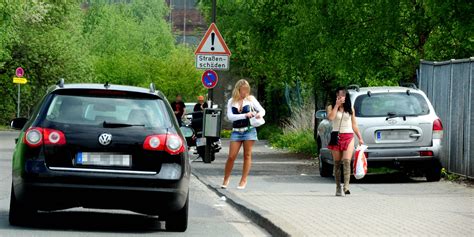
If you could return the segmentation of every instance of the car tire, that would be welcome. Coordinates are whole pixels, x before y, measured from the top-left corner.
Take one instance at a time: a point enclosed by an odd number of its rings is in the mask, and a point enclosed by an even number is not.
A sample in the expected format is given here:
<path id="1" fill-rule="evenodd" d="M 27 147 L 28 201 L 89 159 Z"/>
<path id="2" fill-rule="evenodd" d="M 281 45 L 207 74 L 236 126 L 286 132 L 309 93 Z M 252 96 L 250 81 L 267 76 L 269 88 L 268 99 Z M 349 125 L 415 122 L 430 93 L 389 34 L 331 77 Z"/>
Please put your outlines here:
<path id="1" fill-rule="evenodd" d="M 322 160 L 321 155 L 319 155 L 319 168 L 320 176 L 323 177 L 331 177 L 333 174 L 333 166 L 327 163 Z"/>
<path id="2" fill-rule="evenodd" d="M 434 164 L 430 167 L 426 169 L 425 175 L 428 182 L 436 182 L 440 181 L 441 177 L 441 164 L 438 162 L 434 162 Z"/>
<path id="3" fill-rule="evenodd" d="M 12 184 L 10 202 L 9 217 L 9 221 L 10 225 L 19 226 L 25 225 L 29 224 L 36 214 L 37 210 L 28 205 L 25 204 L 18 201 L 14 192 L 13 186 Z"/>
<path id="4" fill-rule="evenodd" d="M 189 199 L 189 193 L 188 195 L 184 207 L 180 210 L 176 212 L 172 213 L 166 218 L 165 225 L 167 231 L 176 232 L 185 232 L 187 228 L 188 223 L 188 219 Z"/>

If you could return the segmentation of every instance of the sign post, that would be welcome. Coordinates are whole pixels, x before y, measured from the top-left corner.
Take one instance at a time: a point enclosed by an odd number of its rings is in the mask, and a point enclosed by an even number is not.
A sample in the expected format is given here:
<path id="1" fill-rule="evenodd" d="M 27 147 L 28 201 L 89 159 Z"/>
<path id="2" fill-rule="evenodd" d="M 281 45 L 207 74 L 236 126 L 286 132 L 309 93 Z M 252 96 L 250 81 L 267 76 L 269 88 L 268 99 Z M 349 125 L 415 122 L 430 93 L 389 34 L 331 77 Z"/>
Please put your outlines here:
<path id="1" fill-rule="evenodd" d="M 213 108 L 213 89 L 216 85 L 218 80 L 218 75 L 214 70 L 229 70 L 229 65 L 231 53 L 215 24 L 216 18 L 216 0 L 212 0 L 212 22 L 201 41 L 195 52 L 196 60 L 196 69 L 206 69 L 202 77 L 203 84 L 208 90 L 208 94 L 209 108 Z M 211 144 L 211 139 L 207 137 L 206 138 L 205 157 L 202 159 L 206 162 L 211 160 L 210 148 Z"/>
<path id="2" fill-rule="evenodd" d="M 17 117 L 20 117 L 20 104 L 21 98 L 20 100 L 21 90 L 21 84 L 25 84 L 27 83 L 27 79 L 26 78 L 22 78 L 24 75 L 24 69 L 20 67 L 18 67 L 15 72 L 16 75 L 17 76 L 13 78 L 13 83 L 17 84 L 18 88 L 17 103 Z"/>

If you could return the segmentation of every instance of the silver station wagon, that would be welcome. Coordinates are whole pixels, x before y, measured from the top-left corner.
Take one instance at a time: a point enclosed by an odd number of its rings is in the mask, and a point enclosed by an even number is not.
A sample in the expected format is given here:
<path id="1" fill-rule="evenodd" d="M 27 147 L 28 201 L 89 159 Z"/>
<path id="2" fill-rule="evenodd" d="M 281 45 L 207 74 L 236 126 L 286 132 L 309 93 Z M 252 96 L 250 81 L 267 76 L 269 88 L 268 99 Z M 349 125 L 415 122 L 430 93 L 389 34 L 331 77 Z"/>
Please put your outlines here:
<path id="1" fill-rule="evenodd" d="M 408 87 L 372 87 L 360 88 L 354 85 L 348 87 L 350 98 L 355 110 L 359 128 L 364 141 L 368 148 L 366 155 L 368 159 L 368 167 L 388 167 L 400 170 L 414 176 L 426 176 L 428 181 L 440 181 L 441 165 L 440 159 L 441 149 L 441 140 L 443 136 L 443 129 L 441 121 L 435 112 L 433 107 L 424 92 L 418 89 L 413 84 Z M 320 149 L 319 156 L 319 167 L 321 176 L 326 177 L 331 176 L 333 172 L 333 163 L 331 153 L 327 147 L 332 129 L 332 124 L 327 118 L 327 113 L 324 109 L 316 112 L 316 117 L 320 122 L 317 128 L 316 140 Z M 357 136 L 354 136 L 356 140 L 355 144 L 358 145 Z"/>

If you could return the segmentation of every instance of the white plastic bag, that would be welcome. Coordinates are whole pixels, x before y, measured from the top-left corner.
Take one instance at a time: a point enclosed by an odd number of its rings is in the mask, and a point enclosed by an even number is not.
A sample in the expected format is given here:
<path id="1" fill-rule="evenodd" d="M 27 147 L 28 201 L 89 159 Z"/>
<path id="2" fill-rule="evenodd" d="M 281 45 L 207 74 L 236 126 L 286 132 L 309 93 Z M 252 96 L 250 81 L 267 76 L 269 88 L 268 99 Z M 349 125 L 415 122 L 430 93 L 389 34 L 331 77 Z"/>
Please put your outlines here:
<path id="1" fill-rule="evenodd" d="M 353 173 L 355 178 L 358 179 L 362 179 L 367 173 L 367 159 L 365 155 L 365 153 L 368 147 L 367 145 L 361 145 L 359 146 L 358 146 L 355 153 L 355 157 L 353 167 Z"/>

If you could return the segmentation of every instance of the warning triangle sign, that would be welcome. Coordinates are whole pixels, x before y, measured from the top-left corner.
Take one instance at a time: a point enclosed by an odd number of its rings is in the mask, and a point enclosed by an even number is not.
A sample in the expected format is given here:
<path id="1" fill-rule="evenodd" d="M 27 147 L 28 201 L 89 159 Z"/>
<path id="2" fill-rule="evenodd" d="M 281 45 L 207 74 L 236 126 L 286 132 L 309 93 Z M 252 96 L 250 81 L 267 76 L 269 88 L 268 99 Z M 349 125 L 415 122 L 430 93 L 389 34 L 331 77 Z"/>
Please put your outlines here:
<path id="1" fill-rule="evenodd" d="M 201 41 L 195 52 L 195 54 L 201 54 L 222 55 L 231 55 L 231 53 L 216 26 L 214 23 L 212 23 Z"/>

